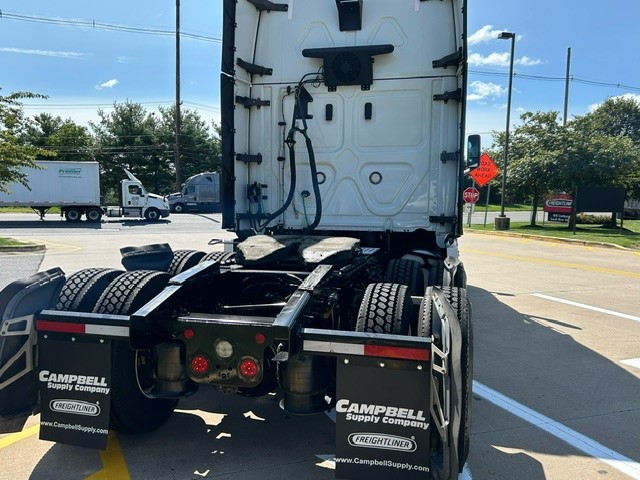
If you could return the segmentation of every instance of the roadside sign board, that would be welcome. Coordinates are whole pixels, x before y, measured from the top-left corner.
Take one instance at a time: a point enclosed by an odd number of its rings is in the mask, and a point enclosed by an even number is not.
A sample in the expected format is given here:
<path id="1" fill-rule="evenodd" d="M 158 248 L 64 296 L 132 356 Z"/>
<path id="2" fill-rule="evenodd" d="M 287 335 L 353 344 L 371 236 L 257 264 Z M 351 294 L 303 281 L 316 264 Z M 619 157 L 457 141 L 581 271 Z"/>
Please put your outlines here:
<path id="1" fill-rule="evenodd" d="M 467 187 L 463 192 L 463 200 L 467 203 L 474 204 L 478 201 L 480 196 L 479 192 L 476 188 L 472 187 Z"/>
<path id="2" fill-rule="evenodd" d="M 548 220 L 554 222 L 568 223 L 572 209 L 573 199 L 570 195 L 559 193 L 561 194 L 554 194 L 545 199 L 544 210 L 548 215 Z"/>
<path id="3" fill-rule="evenodd" d="M 563 214 L 570 214 L 572 209 L 573 199 L 570 195 L 559 193 L 561 194 L 554 194 L 548 197 L 545 201 L 544 207 L 544 211 L 547 212 Z"/>
<path id="4" fill-rule="evenodd" d="M 487 153 L 483 153 L 480 157 L 480 162 L 478 167 L 470 172 L 470 175 L 480 187 L 484 186 L 488 183 L 493 179 L 498 176 L 499 172 L 498 168 L 491 158 Z"/>

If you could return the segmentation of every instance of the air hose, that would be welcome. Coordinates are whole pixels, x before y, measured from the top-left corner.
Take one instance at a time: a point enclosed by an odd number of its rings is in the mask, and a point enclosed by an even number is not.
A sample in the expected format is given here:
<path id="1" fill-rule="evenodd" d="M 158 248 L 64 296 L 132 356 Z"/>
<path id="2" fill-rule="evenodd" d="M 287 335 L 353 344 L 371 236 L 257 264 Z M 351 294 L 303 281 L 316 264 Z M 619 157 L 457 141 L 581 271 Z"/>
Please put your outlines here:
<path id="1" fill-rule="evenodd" d="M 317 178 L 317 169 L 314 152 L 311 140 L 307 134 L 307 128 L 306 117 L 301 106 L 300 94 L 301 92 L 308 98 L 312 98 L 300 83 L 296 90 L 295 110 L 293 115 L 292 126 L 288 133 L 286 142 L 289 152 L 291 179 L 290 186 L 287 198 L 282 206 L 275 212 L 269 216 L 259 229 L 262 230 L 272 221 L 283 213 L 290 205 L 294 197 L 297 178 L 296 174 L 295 153 L 294 147 L 296 143 L 294 139 L 296 131 L 300 133 L 304 136 L 309 159 L 311 174 L 311 178 L 316 205 L 314 222 L 304 229 L 304 233 L 310 233 L 319 225 L 322 214 L 322 205 L 319 186 Z M 303 128 L 301 129 L 295 126 L 296 111 L 303 124 Z"/>

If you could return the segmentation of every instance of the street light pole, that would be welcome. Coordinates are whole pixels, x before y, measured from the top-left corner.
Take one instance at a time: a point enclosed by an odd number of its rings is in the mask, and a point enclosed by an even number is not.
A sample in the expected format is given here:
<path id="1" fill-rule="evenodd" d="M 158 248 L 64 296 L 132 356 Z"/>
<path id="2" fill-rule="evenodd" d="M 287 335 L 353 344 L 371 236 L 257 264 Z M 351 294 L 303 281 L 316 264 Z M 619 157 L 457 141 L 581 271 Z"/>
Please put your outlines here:
<path id="1" fill-rule="evenodd" d="M 501 185 L 502 189 L 501 196 L 501 209 L 500 218 L 503 219 L 496 223 L 496 229 L 507 230 L 509 229 L 509 219 L 505 217 L 505 196 L 509 146 L 510 120 L 511 109 L 512 89 L 513 76 L 514 60 L 515 42 L 516 34 L 512 32 L 501 32 L 498 37 L 500 39 L 511 39 L 510 65 L 508 91 L 506 122 L 505 133 L 505 142 L 503 162 L 502 178 Z"/>
<path id="2" fill-rule="evenodd" d="M 175 158 L 174 162 L 175 170 L 175 175 L 176 191 L 181 191 L 181 155 L 180 146 L 181 124 L 181 113 L 180 106 L 181 102 L 180 95 L 180 16 L 180 0 L 176 0 L 176 51 L 175 55 L 176 63 L 176 80 L 175 85 L 176 89 L 175 108 Z"/>

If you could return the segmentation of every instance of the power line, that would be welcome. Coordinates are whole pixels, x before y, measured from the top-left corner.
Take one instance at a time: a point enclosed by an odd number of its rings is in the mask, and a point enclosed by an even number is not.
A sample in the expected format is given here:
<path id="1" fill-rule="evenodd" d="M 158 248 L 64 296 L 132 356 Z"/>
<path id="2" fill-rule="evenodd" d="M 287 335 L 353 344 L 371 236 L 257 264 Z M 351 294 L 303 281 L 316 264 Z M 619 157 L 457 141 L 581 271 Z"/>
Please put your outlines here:
<path id="1" fill-rule="evenodd" d="M 94 109 L 98 108 L 103 109 L 113 109 L 122 104 L 122 103 L 115 105 L 112 103 L 79 103 L 65 104 L 57 103 L 53 104 L 49 103 L 23 103 L 22 108 L 27 109 L 56 108 L 81 109 Z M 220 113 L 220 107 L 213 105 L 208 105 L 184 100 L 180 103 L 198 109 L 211 111 L 216 113 Z M 157 100 L 159 101 L 132 102 L 145 106 L 173 106 L 176 102 L 172 100 Z"/>
<path id="2" fill-rule="evenodd" d="M 588 85 L 613 88 L 617 88 L 635 91 L 640 91 L 640 87 L 625 84 L 592 80 L 581 78 L 572 75 L 568 78 L 573 82 Z M 514 78 L 520 78 L 529 80 L 551 82 L 562 82 L 566 81 L 566 77 L 562 76 L 549 76 L 541 75 L 525 74 L 514 72 Z M 470 74 L 483 76 L 508 77 L 508 74 L 504 72 L 497 72 L 477 70 L 469 70 Z"/>
<path id="3" fill-rule="evenodd" d="M 35 23 L 98 29 L 112 31 L 118 31 L 130 33 L 143 34 L 161 36 L 175 36 L 175 31 L 156 28 L 144 27 L 136 27 L 119 24 L 113 24 L 98 22 L 94 20 L 69 19 L 61 18 L 54 18 L 32 15 L 26 15 L 4 11 L 0 10 L 0 19 L 7 19 Z M 200 34 L 181 31 L 180 37 L 209 42 L 218 43 L 222 42 L 221 38 Z"/>
<path id="4" fill-rule="evenodd" d="M 167 36 L 175 36 L 176 31 L 147 27 L 137 27 L 119 24 L 114 24 L 77 19 L 53 18 L 34 15 L 26 15 L 0 10 L 0 19 L 9 19 L 27 22 L 48 24 L 117 31 L 140 34 Z M 640 91 L 640 87 L 625 84 L 618 82 L 607 82 L 587 79 L 570 76 L 570 81 L 587 85 Z M 531 80 L 552 82 L 565 81 L 567 77 L 525 74 L 514 72 L 514 77 Z M 180 37 L 203 41 L 218 43 L 222 42 L 221 38 L 202 34 L 192 33 L 181 30 Z M 477 75 L 507 77 L 508 73 L 474 70 L 468 72 Z"/>

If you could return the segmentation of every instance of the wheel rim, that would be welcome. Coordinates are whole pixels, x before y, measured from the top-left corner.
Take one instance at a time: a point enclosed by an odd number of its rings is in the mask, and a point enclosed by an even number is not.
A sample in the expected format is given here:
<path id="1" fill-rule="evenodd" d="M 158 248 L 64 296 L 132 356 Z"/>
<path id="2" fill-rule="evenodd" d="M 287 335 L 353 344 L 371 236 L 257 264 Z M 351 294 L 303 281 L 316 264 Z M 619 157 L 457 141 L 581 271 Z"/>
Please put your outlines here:
<path id="1" fill-rule="evenodd" d="M 87 213 L 87 216 L 88 220 L 93 221 L 97 221 L 99 220 L 101 216 L 99 212 L 97 210 L 93 209 Z"/>
<path id="2" fill-rule="evenodd" d="M 71 210 L 67 210 L 67 214 L 66 215 L 68 220 L 72 221 L 76 221 L 80 218 L 80 214 L 78 210 L 74 209 L 69 209 Z"/>

